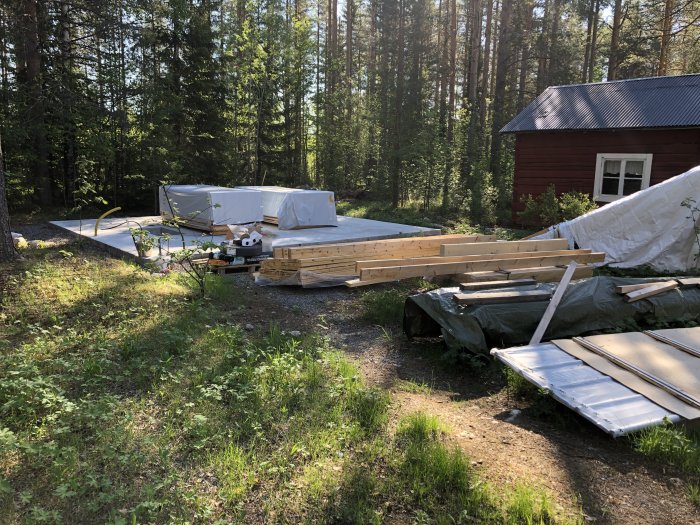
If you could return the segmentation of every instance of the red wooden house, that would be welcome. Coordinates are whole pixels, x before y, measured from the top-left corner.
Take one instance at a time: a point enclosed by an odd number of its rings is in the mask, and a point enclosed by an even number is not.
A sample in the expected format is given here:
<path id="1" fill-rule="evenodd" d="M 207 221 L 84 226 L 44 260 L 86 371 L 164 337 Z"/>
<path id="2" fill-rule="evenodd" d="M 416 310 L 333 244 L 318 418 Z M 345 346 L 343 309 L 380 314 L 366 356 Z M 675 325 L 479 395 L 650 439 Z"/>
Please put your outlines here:
<path id="1" fill-rule="evenodd" d="M 513 197 L 513 211 L 522 210 L 521 197 L 526 194 L 539 195 L 553 183 L 558 194 L 575 190 L 591 194 L 600 203 L 610 202 L 684 172 L 700 163 L 700 74 L 669 77 L 658 77 L 589 84 L 549 87 L 502 129 L 502 133 L 515 133 L 515 167 Z"/>

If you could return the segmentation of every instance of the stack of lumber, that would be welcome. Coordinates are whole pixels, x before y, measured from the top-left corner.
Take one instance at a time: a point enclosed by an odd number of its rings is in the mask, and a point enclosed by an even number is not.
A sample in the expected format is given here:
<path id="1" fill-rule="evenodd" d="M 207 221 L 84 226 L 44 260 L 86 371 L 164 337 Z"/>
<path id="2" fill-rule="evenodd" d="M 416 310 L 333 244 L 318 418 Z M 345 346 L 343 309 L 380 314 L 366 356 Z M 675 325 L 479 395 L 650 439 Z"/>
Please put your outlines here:
<path id="1" fill-rule="evenodd" d="M 275 248 L 273 252 L 273 257 L 262 262 L 260 275 L 272 281 L 296 279 L 303 287 L 324 281 L 331 281 L 336 277 L 341 285 L 346 279 L 357 275 L 357 262 L 369 259 L 378 260 L 415 257 L 439 257 L 443 245 L 454 243 L 460 244 L 491 241 L 495 241 L 495 236 L 485 235 L 471 235 L 454 234 L 444 235 L 415 237 L 381 240 Z"/>
<path id="2" fill-rule="evenodd" d="M 582 265 L 574 279 L 592 275 L 592 268 L 585 264 L 602 262 L 606 255 L 602 253 L 594 253 L 589 250 L 568 250 L 566 239 L 518 241 L 496 241 L 493 236 L 473 235 L 442 235 L 436 236 L 283 248 L 274 249 L 273 258 L 263 261 L 260 274 L 274 282 L 294 278 L 302 285 L 343 277 L 357 277 L 345 281 L 346 286 L 353 287 L 417 277 L 449 275 L 461 275 L 473 272 L 489 272 L 493 274 L 490 280 L 506 280 L 515 279 L 510 273 L 524 268 L 535 275 L 544 268 L 552 275 L 547 279 L 534 277 L 538 280 L 557 280 L 563 273 L 563 267 L 572 261 Z M 525 273 L 522 277 L 533 277 Z"/>
<path id="3" fill-rule="evenodd" d="M 533 278 L 540 280 L 558 280 L 564 275 L 564 266 L 573 261 L 580 265 L 604 262 L 605 253 L 588 250 L 568 250 L 566 239 L 510 241 L 443 245 L 439 256 L 388 260 L 372 260 L 358 261 L 357 268 L 359 279 L 348 282 L 351 287 L 416 277 L 427 277 L 445 275 L 457 275 L 460 281 L 471 282 L 467 276 L 477 272 L 491 272 L 489 276 L 481 276 L 481 280 L 495 280 Z M 584 266 L 572 278 L 580 278 L 592 275 L 592 267 Z M 544 279 L 542 268 L 548 273 Z"/>
<path id="4" fill-rule="evenodd" d="M 690 278 L 681 278 L 656 282 L 649 282 L 638 284 L 620 286 L 616 287 L 616 292 L 625 296 L 626 302 L 634 302 L 649 297 L 661 294 L 677 288 L 680 286 L 685 287 L 695 287 L 700 286 L 700 278 L 696 277 Z"/>

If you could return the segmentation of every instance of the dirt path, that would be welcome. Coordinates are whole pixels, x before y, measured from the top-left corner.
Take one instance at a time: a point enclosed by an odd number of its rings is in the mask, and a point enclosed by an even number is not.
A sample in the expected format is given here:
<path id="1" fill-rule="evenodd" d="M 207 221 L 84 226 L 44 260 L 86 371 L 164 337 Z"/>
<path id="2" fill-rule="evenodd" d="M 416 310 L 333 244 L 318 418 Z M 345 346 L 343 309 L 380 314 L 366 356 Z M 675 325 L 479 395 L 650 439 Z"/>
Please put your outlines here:
<path id="1" fill-rule="evenodd" d="M 395 418 L 419 410 L 436 415 L 448 426 L 450 439 L 465 451 L 482 477 L 496 486 L 513 486 L 519 482 L 545 487 L 554 498 L 558 509 L 568 513 L 582 509 L 586 522 L 620 524 L 700 524 L 700 512 L 686 499 L 685 484 L 679 474 L 634 452 L 624 439 L 614 440 L 566 409 L 551 402 L 544 413 L 530 401 L 510 397 L 501 374 L 495 367 L 475 371 L 466 367 L 450 370 L 435 360 L 437 341 L 408 341 L 395 326 L 392 334 L 361 319 L 360 291 L 335 288 L 320 290 L 254 287 L 242 280 L 240 286 L 249 287 L 256 303 L 267 304 L 268 315 L 258 316 L 257 326 L 268 323 L 273 316 L 284 330 L 324 330 L 336 345 L 355 359 L 369 381 L 393 392 Z M 416 389 L 406 388 L 406 383 L 423 386 Z M 514 410 L 521 411 L 514 418 Z"/>

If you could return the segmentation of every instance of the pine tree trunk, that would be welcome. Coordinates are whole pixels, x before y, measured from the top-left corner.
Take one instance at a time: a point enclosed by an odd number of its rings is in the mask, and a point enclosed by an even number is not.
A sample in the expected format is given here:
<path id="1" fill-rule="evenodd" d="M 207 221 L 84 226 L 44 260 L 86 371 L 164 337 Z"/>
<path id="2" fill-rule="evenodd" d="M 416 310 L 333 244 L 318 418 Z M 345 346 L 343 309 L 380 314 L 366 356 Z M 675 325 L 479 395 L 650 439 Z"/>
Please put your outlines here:
<path id="1" fill-rule="evenodd" d="M 404 0 L 398 0 L 399 8 L 398 33 L 396 49 L 397 62 L 394 125 L 393 133 L 394 137 L 392 166 L 391 183 L 391 189 L 392 205 L 395 209 L 399 205 L 401 196 L 400 192 L 401 188 L 401 134 L 402 116 L 404 93 L 404 62 L 405 58 L 404 47 L 404 27 L 405 23 Z"/>
<path id="2" fill-rule="evenodd" d="M 589 0 L 589 7 L 587 15 L 587 19 L 586 42 L 584 50 L 584 58 L 582 70 L 582 83 L 587 82 L 590 59 L 590 55 L 592 40 L 593 24 L 594 8 L 595 0 Z"/>
<path id="3" fill-rule="evenodd" d="M 24 57 L 26 61 L 26 80 L 31 99 L 29 110 L 30 120 L 29 130 L 34 157 L 33 166 L 33 172 L 35 179 L 35 186 L 38 196 L 39 203 L 44 206 L 52 205 L 52 191 L 48 168 L 48 143 L 46 134 L 44 105 L 41 74 L 42 60 L 39 31 L 40 29 L 38 7 L 37 0 L 25 0 L 22 4 L 24 8 L 23 13 L 23 19 Z"/>
<path id="4" fill-rule="evenodd" d="M 558 73 L 560 70 L 559 64 L 560 58 L 558 47 L 559 32 L 562 0 L 553 0 L 553 14 L 549 38 L 547 62 L 548 66 L 545 78 L 546 83 L 545 88 L 552 84 L 552 83 L 557 84 L 561 81 L 557 78 L 552 82 L 552 77 L 553 73 Z"/>
<path id="5" fill-rule="evenodd" d="M 516 108 L 516 112 L 520 112 L 524 107 L 528 68 L 530 53 L 529 36 L 532 30 L 534 13 L 534 2 L 528 1 L 524 3 L 524 10 L 525 24 L 523 38 L 520 66 L 518 85 L 518 96 Z"/>
<path id="6" fill-rule="evenodd" d="M 13 258 L 16 254 L 10 229 L 9 213 L 7 203 L 4 170 L 4 164 L 2 152 L 2 140 L 0 136 L 0 261 L 7 261 Z"/>
<path id="7" fill-rule="evenodd" d="M 449 0 L 449 38 L 448 91 L 447 118 L 446 145 L 446 160 L 443 181 L 442 207 L 446 210 L 449 206 L 449 192 L 452 175 L 453 165 L 453 149 L 454 127 L 456 68 L 457 30 L 456 9 L 456 0 Z"/>
<path id="8" fill-rule="evenodd" d="M 657 71 L 657 76 L 661 76 L 666 75 L 668 71 L 669 53 L 669 48 L 671 36 L 673 19 L 673 11 L 675 7 L 675 0 L 665 0 L 664 16 L 662 20 L 662 33 L 660 47 L 659 61 Z"/>
<path id="9" fill-rule="evenodd" d="M 595 70 L 597 46 L 597 41 L 599 25 L 600 4 L 600 0 L 595 0 L 595 8 L 593 20 L 593 27 L 591 39 L 590 55 L 589 60 L 587 82 L 593 82 Z"/>
<path id="10" fill-rule="evenodd" d="M 618 78 L 619 56 L 620 51 L 619 46 L 620 35 L 622 20 L 622 0 L 615 0 L 613 16 L 613 21 L 610 48 L 610 52 L 608 64 L 608 71 L 607 80 L 615 80 Z"/>
<path id="11" fill-rule="evenodd" d="M 486 124 L 487 102 L 487 95 L 488 91 L 490 74 L 492 30 L 493 8 L 493 0 L 486 0 L 487 4 L 484 38 L 483 66 L 479 102 L 479 127 L 483 130 Z"/>
<path id="12" fill-rule="evenodd" d="M 502 165 L 502 153 L 501 149 L 502 139 L 499 131 L 505 123 L 507 102 L 506 95 L 509 67 L 512 62 L 511 28 L 513 0 L 503 0 L 501 9 L 499 38 L 496 69 L 493 118 L 491 132 L 491 158 L 490 167 L 498 195 L 498 204 L 501 209 L 507 204 L 506 187 Z"/>
<path id="13" fill-rule="evenodd" d="M 550 0 L 545 0 L 543 10 L 542 25 L 537 42 L 538 63 L 537 76 L 537 94 L 541 93 L 547 86 L 548 61 L 549 49 L 547 38 L 549 31 L 550 5 Z"/>

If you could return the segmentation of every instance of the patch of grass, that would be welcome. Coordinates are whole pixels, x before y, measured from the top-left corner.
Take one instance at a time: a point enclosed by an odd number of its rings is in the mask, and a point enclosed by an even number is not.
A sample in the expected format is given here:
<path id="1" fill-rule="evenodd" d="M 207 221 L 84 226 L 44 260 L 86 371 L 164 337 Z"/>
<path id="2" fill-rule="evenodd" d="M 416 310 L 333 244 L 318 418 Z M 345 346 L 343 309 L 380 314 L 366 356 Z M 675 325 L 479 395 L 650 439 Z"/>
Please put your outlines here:
<path id="1" fill-rule="evenodd" d="M 690 502 L 699 507 L 700 507 L 700 482 L 690 482 L 687 486 L 688 500 L 689 498 Z"/>
<path id="2" fill-rule="evenodd" d="M 538 388 L 534 385 L 508 367 L 504 367 L 504 372 L 506 380 L 506 384 L 509 395 L 516 397 L 535 397 L 540 394 Z"/>
<path id="3" fill-rule="evenodd" d="M 640 453 L 666 463 L 673 465 L 683 472 L 697 475 L 700 470 L 700 436 L 696 433 L 692 433 L 679 426 L 669 424 L 645 429 L 635 434 L 631 438 L 633 446 Z"/>
<path id="4" fill-rule="evenodd" d="M 363 318 L 368 321 L 383 326 L 397 324 L 401 322 L 403 317 L 404 304 L 406 299 L 406 294 L 403 290 L 390 289 L 379 291 L 369 291 L 364 293 L 361 298 L 364 307 Z"/>
<path id="5" fill-rule="evenodd" d="M 396 435 L 399 443 L 403 443 L 408 447 L 416 445 L 421 445 L 436 441 L 444 431 L 437 417 L 423 412 L 418 412 L 403 418 L 399 423 Z"/>
<path id="6" fill-rule="evenodd" d="M 379 494 L 379 489 L 376 477 L 362 468 L 354 468 L 345 478 L 341 485 L 341 493 L 335 518 L 338 523 L 356 524 L 379 525 L 383 520 L 383 512 L 380 506 L 376 505 Z"/>
<path id="7" fill-rule="evenodd" d="M 511 493 L 506 499 L 505 511 L 506 515 L 506 523 L 515 525 L 520 524 L 542 524 L 553 523 L 555 520 L 555 515 L 551 501 L 546 491 L 534 488 L 529 484 L 521 483 L 515 487 Z"/>
<path id="8" fill-rule="evenodd" d="M 395 382 L 395 387 L 399 390 L 412 393 L 428 395 L 432 394 L 433 388 L 432 390 L 431 386 L 423 382 L 419 382 L 414 380 L 408 380 L 400 379 Z"/>
<path id="9" fill-rule="evenodd" d="M 312 464 L 332 462 L 382 430 L 387 418 L 388 394 L 364 385 L 356 368 L 318 336 L 295 339 L 284 336 L 276 325 L 261 339 L 252 339 L 236 324 L 229 324 L 231 297 L 236 291 L 227 280 L 211 276 L 209 296 L 201 300 L 179 276 L 154 277 L 135 266 L 82 252 L 78 246 L 70 248 L 75 254 L 70 260 L 32 252 L 14 271 L 3 274 L 0 328 L 0 456 L 0 514 L 22 522 L 61 521 L 88 522 L 211 523 L 217 520 L 245 522 L 245 503 L 254 497 L 267 502 L 257 508 L 264 514 L 282 509 L 297 522 L 308 512 L 287 489 L 292 480 L 301 479 Z"/>
<path id="10" fill-rule="evenodd" d="M 690 478 L 686 486 L 688 499 L 695 505 L 700 506 L 700 434 L 685 429 L 667 422 L 664 426 L 651 427 L 638 432 L 630 437 L 633 448 L 640 453 L 664 463 L 672 465 Z"/>

